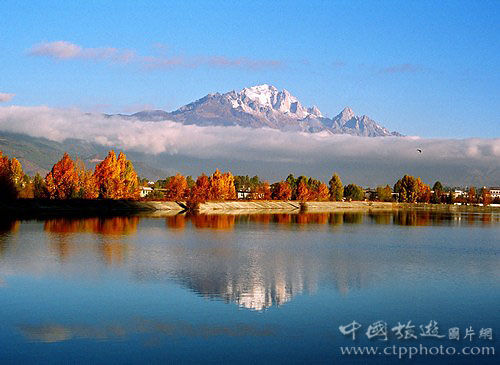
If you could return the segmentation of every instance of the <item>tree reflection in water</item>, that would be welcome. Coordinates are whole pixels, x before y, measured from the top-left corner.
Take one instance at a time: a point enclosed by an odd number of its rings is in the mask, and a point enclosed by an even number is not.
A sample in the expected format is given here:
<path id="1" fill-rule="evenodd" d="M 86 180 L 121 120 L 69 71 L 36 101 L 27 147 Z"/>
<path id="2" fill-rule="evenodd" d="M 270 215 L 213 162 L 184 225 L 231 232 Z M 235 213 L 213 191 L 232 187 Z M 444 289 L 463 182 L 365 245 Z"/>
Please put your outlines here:
<path id="1" fill-rule="evenodd" d="M 274 224 L 286 226 L 297 225 L 323 225 L 340 226 L 346 224 L 363 224 L 366 217 L 369 223 L 380 225 L 425 226 L 437 225 L 488 224 L 499 221 L 498 215 L 494 213 L 475 213 L 447 212 L 416 210 L 396 210 L 392 211 L 370 211 L 366 212 L 358 211 L 323 212 L 277 213 L 267 214 L 263 213 L 249 214 L 199 214 L 191 215 L 179 214 L 167 217 L 166 222 L 167 229 L 186 229 L 186 223 L 190 222 L 196 228 L 203 229 L 228 230 L 233 229 L 236 224 L 253 223 L 264 225 Z"/>
<path id="2" fill-rule="evenodd" d="M 10 235 L 15 234 L 19 229 L 20 225 L 20 221 L 16 220 L 6 219 L 0 219 L 0 258 L 6 252 L 9 246 L 8 240 L 6 238 Z"/>
<path id="3" fill-rule="evenodd" d="M 73 234 L 82 233 L 89 233 L 98 234 L 107 237 L 106 239 L 101 239 L 97 245 L 97 249 L 105 263 L 110 265 L 123 262 L 129 247 L 129 245 L 120 241 L 120 237 L 133 234 L 137 232 L 137 228 L 140 218 L 136 216 L 130 217 L 99 217 L 79 219 L 75 218 L 59 218 L 46 220 L 44 224 L 44 231 L 55 234 L 49 242 L 51 250 L 57 254 L 60 261 L 65 261 L 77 250 L 79 243 Z"/>
<path id="4" fill-rule="evenodd" d="M 373 281 L 382 280 L 392 276 L 394 262 L 402 258 L 400 270 L 413 265 L 415 259 L 428 270 L 440 269 L 445 258 L 454 267 L 463 269 L 463 253 L 458 249 L 453 255 L 435 256 L 433 251 L 415 250 L 415 241 L 411 242 L 401 250 L 374 250 L 362 240 L 356 245 L 356 239 L 372 240 L 372 234 L 366 230 L 368 225 L 394 225 L 415 226 L 438 225 L 483 225 L 499 223 L 499 215 L 492 213 L 467 213 L 407 210 L 408 211 L 363 212 L 348 210 L 333 212 L 309 212 L 268 214 L 261 212 L 254 214 L 201 214 L 193 215 L 179 214 L 161 218 L 132 216 L 127 217 L 60 218 L 37 222 L 3 221 L 0 227 L 0 262 L 8 272 L 58 272 L 79 275 L 107 275 L 101 266 L 120 266 L 120 271 L 132 278 L 143 281 L 174 280 L 201 296 L 234 303 L 241 307 L 257 310 L 284 304 L 300 293 L 313 293 L 323 279 L 342 293 L 372 285 Z M 384 231 L 406 238 L 406 230 L 385 228 L 377 231 L 379 239 Z M 311 248 L 307 244 L 307 237 L 319 237 L 329 243 Z M 481 266 L 493 271 L 496 263 L 486 255 Z M 221 231 L 221 234 L 201 234 L 191 235 L 196 230 Z M 364 225 L 359 235 L 351 236 L 353 225 Z M 468 269 L 470 273 L 476 273 L 477 261 L 471 263 Z M 296 230 L 304 230 L 304 235 L 298 237 Z M 51 328 L 58 337 L 60 328 Z"/>

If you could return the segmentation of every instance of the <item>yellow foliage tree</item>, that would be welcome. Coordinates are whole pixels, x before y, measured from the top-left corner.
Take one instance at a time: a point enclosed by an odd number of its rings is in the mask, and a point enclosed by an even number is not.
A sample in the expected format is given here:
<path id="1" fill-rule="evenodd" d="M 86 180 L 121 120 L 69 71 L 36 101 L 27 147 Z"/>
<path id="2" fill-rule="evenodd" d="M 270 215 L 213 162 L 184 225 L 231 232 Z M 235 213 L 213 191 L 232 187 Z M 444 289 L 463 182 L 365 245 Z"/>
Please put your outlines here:
<path id="1" fill-rule="evenodd" d="M 230 171 L 223 174 L 217 169 L 210 177 L 209 180 L 209 185 L 208 198 L 212 200 L 225 200 L 236 199 L 236 192 L 234 184 L 234 178 Z"/>
<path id="2" fill-rule="evenodd" d="M 125 155 L 121 152 L 117 158 L 113 150 L 111 150 L 103 161 L 96 166 L 94 173 L 94 177 L 99 193 L 99 197 L 106 199 L 137 199 L 139 196 L 139 185 L 137 175 L 131 162 L 127 160 Z"/>

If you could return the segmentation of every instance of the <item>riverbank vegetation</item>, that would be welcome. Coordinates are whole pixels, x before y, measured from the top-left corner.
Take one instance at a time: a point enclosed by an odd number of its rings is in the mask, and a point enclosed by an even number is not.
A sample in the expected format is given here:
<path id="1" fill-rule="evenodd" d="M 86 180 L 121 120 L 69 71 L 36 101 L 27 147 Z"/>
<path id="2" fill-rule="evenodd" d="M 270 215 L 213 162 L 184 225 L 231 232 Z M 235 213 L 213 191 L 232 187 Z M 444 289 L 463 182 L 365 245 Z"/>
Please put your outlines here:
<path id="1" fill-rule="evenodd" d="M 335 172 L 327 184 L 313 177 L 288 175 L 287 179 L 271 183 L 262 180 L 257 176 L 233 176 L 231 172 L 222 173 L 218 169 L 211 175 L 202 174 L 195 179 L 178 174 L 162 180 L 152 181 L 138 177 L 131 162 L 122 151 L 117 156 L 114 151 L 110 151 L 104 160 L 97 164 L 93 171 L 86 168 L 82 160 L 77 159 L 73 160 L 66 152 L 44 177 L 38 174 L 32 177 L 24 174 L 21 164 L 16 158 L 9 158 L 0 152 L 0 202 L 19 198 L 52 199 L 56 200 L 79 199 L 88 200 L 92 199 L 184 201 L 189 208 L 195 208 L 197 204 L 209 201 L 221 201 L 241 199 L 257 200 L 332 201 L 361 201 L 366 200 L 388 202 L 448 204 L 483 204 L 500 203 L 500 197 L 492 197 L 488 188 L 477 189 L 473 186 L 463 190 L 445 187 L 439 181 L 435 182 L 432 188 L 417 177 L 405 175 L 395 183 L 392 189 L 389 185 L 365 189 L 353 183 L 344 186 L 339 175 Z"/>

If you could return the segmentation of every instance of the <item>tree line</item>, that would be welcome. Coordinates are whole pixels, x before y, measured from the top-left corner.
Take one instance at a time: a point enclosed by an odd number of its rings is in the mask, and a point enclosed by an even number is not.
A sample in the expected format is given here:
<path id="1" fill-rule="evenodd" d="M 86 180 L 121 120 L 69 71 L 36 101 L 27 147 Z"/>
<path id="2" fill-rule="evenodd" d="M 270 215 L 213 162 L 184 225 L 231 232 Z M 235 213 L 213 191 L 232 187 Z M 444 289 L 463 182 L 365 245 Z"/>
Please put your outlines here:
<path id="1" fill-rule="evenodd" d="M 0 151 L 0 200 L 10 200 L 18 198 L 79 199 L 139 199 L 140 191 L 138 177 L 131 163 L 122 152 L 117 157 L 114 151 L 109 151 L 107 157 L 97 165 L 93 171 L 86 169 L 82 160 L 73 161 L 67 153 L 53 166 L 51 170 L 44 178 L 38 174 L 31 178 L 23 172 L 22 167 L 18 160 L 14 158 L 10 159 Z"/>
<path id="2" fill-rule="evenodd" d="M 405 174 L 392 188 L 388 185 L 378 187 L 374 190 L 368 192 L 356 184 L 349 184 L 344 186 L 338 174 L 334 173 L 327 184 L 313 177 L 288 175 L 286 179 L 271 184 L 262 180 L 257 176 L 233 176 L 231 172 L 222 173 L 218 169 L 212 174 L 208 176 L 203 173 L 195 179 L 178 174 L 157 181 L 151 184 L 148 180 L 139 178 L 132 164 L 122 151 L 117 155 L 111 149 L 105 159 L 98 164 L 93 171 L 86 169 L 84 163 L 80 159 L 73 160 L 67 153 L 54 165 L 49 173 L 44 177 L 37 174 L 33 177 L 24 174 L 21 164 L 15 157 L 10 159 L 0 151 L 0 200 L 7 200 L 19 198 L 56 199 L 129 199 L 136 200 L 141 198 L 141 189 L 147 186 L 152 188 L 148 195 L 142 198 L 150 200 L 183 201 L 193 204 L 213 200 L 233 200 L 239 198 L 258 200 L 334 201 L 358 201 L 367 199 L 389 202 L 394 201 L 410 203 L 481 203 L 485 205 L 492 203 L 491 194 L 484 188 L 478 191 L 472 186 L 464 196 L 455 197 L 450 189 L 445 187 L 438 181 L 431 187 L 418 178 Z"/>

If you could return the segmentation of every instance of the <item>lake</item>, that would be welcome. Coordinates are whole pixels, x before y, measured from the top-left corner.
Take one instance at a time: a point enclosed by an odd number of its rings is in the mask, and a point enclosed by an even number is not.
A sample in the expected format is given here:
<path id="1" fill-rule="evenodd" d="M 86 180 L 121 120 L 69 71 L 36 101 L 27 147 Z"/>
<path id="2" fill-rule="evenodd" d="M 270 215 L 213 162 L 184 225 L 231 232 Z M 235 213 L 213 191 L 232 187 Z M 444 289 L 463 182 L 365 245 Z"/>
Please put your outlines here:
<path id="1" fill-rule="evenodd" d="M 376 346 L 380 349 L 394 346 L 399 353 L 402 347 L 453 347 L 457 349 L 494 347 L 500 326 L 500 213 L 459 213 L 424 211 L 352 212 L 287 214 L 132 216 L 19 220 L 3 218 L 0 228 L 0 363 L 170 363 L 174 362 L 303 363 L 399 363 L 398 354 L 342 355 L 341 346 Z M 412 357 L 419 363 L 498 363 L 498 356 L 421 354 Z M 459 331 L 458 339 L 449 339 L 455 332 Z"/>

